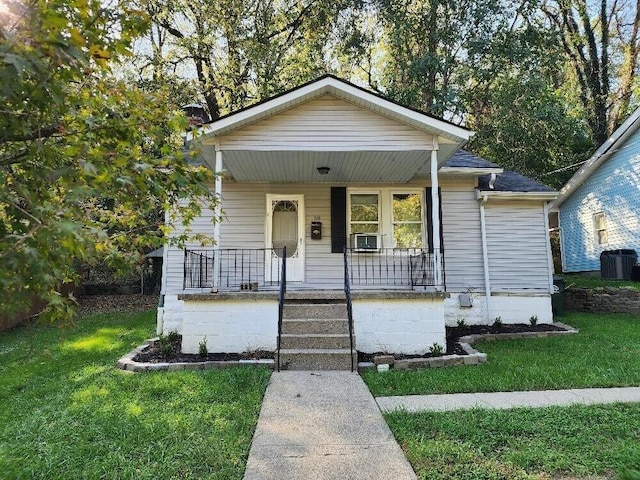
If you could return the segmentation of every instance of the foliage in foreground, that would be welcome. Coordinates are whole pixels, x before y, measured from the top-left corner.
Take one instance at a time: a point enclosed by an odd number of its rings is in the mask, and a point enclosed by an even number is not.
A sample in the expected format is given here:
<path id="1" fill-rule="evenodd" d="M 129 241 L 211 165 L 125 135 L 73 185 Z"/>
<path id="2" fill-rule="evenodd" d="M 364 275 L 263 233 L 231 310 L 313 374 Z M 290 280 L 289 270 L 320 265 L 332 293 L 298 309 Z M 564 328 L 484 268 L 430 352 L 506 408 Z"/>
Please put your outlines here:
<path id="1" fill-rule="evenodd" d="M 582 478 L 588 475 L 604 475 L 609 479 L 613 472 L 619 472 L 619 478 L 634 478 L 632 471 L 640 466 L 640 404 L 618 404 L 612 405 L 557 407 L 537 409 L 489 410 L 471 410 L 460 412 L 410 414 L 405 412 L 386 414 L 386 419 L 419 477 L 423 479 L 516 480 L 563 477 Z"/>
<path id="2" fill-rule="evenodd" d="M 476 346 L 477 350 L 488 353 L 488 362 L 479 366 L 450 367 L 409 371 L 365 372 L 363 378 L 375 396 L 446 393 L 534 390 L 599 387 L 632 386 L 640 384 L 640 358 L 637 354 L 640 349 L 640 331 L 637 317 L 632 315 L 570 314 L 561 320 L 581 330 L 578 334 L 536 339 L 508 340 L 481 343 Z"/>
<path id="3" fill-rule="evenodd" d="M 104 314 L 81 318 L 74 330 L 38 327 L 31 333 L 19 329 L 0 336 L 0 477 L 16 479 L 119 478 L 154 479 L 241 479 L 265 388 L 271 372 L 260 369 L 238 369 L 215 371 L 133 374 L 118 370 L 114 365 L 117 358 L 152 334 L 153 313 L 136 314 Z"/>
<path id="4" fill-rule="evenodd" d="M 164 91 L 146 92 L 115 78 L 110 71 L 114 62 L 128 55 L 131 42 L 148 28 L 148 18 L 128 1 L 72 0 L 47 1 L 31 0 L 26 2 L 7 2 L 0 10 L 0 81 L 3 103 L 0 123 L 0 289 L 9 300 L 0 302 L 0 314 L 16 314 L 38 298 L 46 303 L 45 313 L 58 318 L 70 318 L 71 302 L 65 302 L 57 292 L 59 285 L 75 281 L 74 261 L 90 263 L 97 259 L 123 268 L 135 262 L 140 251 L 164 244 L 157 214 L 177 205 L 187 223 L 197 215 L 202 205 L 212 206 L 215 200 L 207 187 L 212 175 L 206 168 L 189 166 L 181 137 L 187 122 Z"/>

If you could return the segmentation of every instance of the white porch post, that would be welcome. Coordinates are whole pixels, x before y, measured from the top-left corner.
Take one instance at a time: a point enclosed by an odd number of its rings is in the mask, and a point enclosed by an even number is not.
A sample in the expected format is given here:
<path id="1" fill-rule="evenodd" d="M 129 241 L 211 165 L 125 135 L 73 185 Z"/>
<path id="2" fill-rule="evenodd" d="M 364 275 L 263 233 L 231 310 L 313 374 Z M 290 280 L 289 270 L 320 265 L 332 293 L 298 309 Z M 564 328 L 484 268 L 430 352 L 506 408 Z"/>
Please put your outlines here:
<path id="1" fill-rule="evenodd" d="M 220 249 L 220 221 L 222 210 L 222 171 L 223 167 L 222 160 L 222 151 L 217 149 L 216 148 L 215 157 L 215 182 L 214 191 L 217 201 L 217 202 L 214 212 L 215 219 L 213 236 L 214 236 L 215 245 L 213 272 L 214 276 L 213 281 L 213 290 L 217 291 L 219 284 L 220 262 L 219 247 Z"/>
<path id="2" fill-rule="evenodd" d="M 433 246 L 434 272 L 434 282 L 437 289 L 443 287 L 443 278 L 441 266 L 440 224 L 440 215 L 439 194 L 437 145 L 434 140 L 434 148 L 431 152 L 431 181 L 432 209 L 431 213 L 432 231 L 433 237 L 432 242 Z"/>

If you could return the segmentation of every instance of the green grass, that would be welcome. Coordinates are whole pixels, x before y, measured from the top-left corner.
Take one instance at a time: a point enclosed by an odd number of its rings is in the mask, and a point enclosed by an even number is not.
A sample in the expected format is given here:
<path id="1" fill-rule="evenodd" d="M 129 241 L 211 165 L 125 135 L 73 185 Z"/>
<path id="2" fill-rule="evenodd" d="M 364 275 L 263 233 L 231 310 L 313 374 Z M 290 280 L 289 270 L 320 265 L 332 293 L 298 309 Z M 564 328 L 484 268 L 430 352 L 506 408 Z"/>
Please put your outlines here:
<path id="1" fill-rule="evenodd" d="M 619 474 L 618 478 L 640 478 L 637 471 L 640 464 L 640 404 L 619 405 L 554 407 L 540 409 L 474 410 L 440 413 L 425 413 L 413 414 L 398 412 L 385 415 L 387 421 L 420 479 L 505 480 L 544 478 L 583 478 L 588 475 L 610 478 Z"/>
<path id="2" fill-rule="evenodd" d="M 568 314 L 563 321 L 579 329 L 578 334 L 536 339 L 506 340 L 478 343 L 475 348 L 488 354 L 488 362 L 480 366 L 451 367 L 407 371 L 367 372 L 362 376 L 375 396 L 445 393 L 533 390 L 598 387 L 631 386 L 640 384 L 640 317 L 618 314 Z"/>
<path id="3" fill-rule="evenodd" d="M 154 313 L 138 314 L 102 314 L 79 319 L 75 328 L 69 330 L 50 327 L 38 327 L 30 334 L 28 329 L 19 329 L 0 335 L 0 477 L 15 479 L 70 479 L 74 478 L 107 479 L 238 479 L 242 477 L 263 394 L 270 375 L 269 370 L 252 368 L 213 371 L 132 374 L 116 369 L 115 364 L 118 358 L 153 333 Z"/>
<path id="4" fill-rule="evenodd" d="M 626 287 L 640 290 L 640 282 L 635 282 L 623 280 L 604 280 L 597 276 L 593 276 L 582 274 L 563 274 L 567 287 L 571 286 L 587 288 L 592 288 L 608 287 L 619 288 Z"/>

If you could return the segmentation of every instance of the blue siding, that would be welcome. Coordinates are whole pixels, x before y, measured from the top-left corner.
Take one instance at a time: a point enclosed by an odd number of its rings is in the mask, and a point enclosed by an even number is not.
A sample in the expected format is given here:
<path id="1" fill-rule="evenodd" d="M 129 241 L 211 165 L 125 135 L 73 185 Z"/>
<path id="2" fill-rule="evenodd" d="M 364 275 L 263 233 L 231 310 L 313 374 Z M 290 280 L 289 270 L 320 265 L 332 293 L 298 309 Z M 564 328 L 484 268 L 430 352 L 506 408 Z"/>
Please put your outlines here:
<path id="1" fill-rule="evenodd" d="M 560 229 L 563 260 L 563 268 L 565 272 L 593 271 L 600 269 L 599 255 L 604 250 L 627 248 L 634 248 L 640 255 L 640 128 L 592 174 L 590 178 L 573 193 L 560 207 Z M 608 238 L 608 244 L 599 245 L 595 233 L 593 215 L 599 212 L 605 212 Z"/>

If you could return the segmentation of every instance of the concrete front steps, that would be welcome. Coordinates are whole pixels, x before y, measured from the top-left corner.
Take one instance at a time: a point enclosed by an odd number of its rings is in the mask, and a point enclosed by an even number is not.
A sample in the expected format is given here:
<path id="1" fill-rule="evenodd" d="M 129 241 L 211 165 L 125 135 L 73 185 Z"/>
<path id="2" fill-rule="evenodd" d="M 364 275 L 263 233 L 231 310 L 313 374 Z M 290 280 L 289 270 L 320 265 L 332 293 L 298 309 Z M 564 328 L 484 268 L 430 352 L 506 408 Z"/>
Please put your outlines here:
<path id="1" fill-rule="evenodd" d="M 347 311 L 345 301 L 326 300 L 319 303 L 302 300 L 297 300 L 284 303 L 280 357 L 280 364 L 282 369 L 289 370 L 351 370 L 352 366 Z M 354 339 L 353 367 L 357 367 L 357 356 Z"/>

